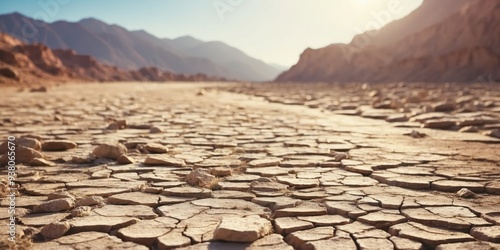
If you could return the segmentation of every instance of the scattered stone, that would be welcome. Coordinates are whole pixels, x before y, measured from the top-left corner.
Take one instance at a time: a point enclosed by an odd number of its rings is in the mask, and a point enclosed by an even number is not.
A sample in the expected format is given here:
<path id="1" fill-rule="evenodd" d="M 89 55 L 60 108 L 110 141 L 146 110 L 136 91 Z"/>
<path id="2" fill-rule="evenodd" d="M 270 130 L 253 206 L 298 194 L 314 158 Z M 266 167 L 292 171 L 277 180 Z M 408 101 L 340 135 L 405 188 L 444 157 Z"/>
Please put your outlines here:
<path id="1" fill-rule="evenodd" d="M 67 140 L 45 140 L 42 145 L 42 150 L 47 151 L 65 151 L 71 149 L 73 149 L 77 147 L 77 145 L 75 142 Z"/>
<path id="2" fill-rule="evenodd" d="M 107 129 L 117 130 L 119 129 L 123 129 L 127 128 L 127 121 L 125 120 L 118 120 L 108 125 Z"/>
<path id="3" fill-rule="evenodd" d="M 159 165 L 170 166 L 183 167 L 187 164 L 183 161 L 185 160 L 175 158 L 168 156 L 163 155 L 160 155 L 156 156 L 149 156 L 145 159 L 144 164 L 147 165 Z"/>
<path id="4" fill-rule="evenodd" d="M 214 232 L 214 240 L 221 240 L 233 242 L 253 242 L 262 237 L 271 233 L 272 231 L 272 227 L 271 222 L 266 219 L 262 218 L 258 216 L 250 216 L 246 217 L 224 217 L 219 225 Z"/>
<path id="5" fill-rule="evenodd" d="M 458 191 L 457 190 L 457 194 L 459 197 L 466 198 L 473 198 L 477 195 L 475 193 L 470 190 L 466 188 L 463 188 Z"/>
<path id="6" fill-rule="evenodd" d="M 161 128 L 157 126 L 152 126 L 154 127 L 151 127 L 149 132 L 152 133 L 160 133 L 164 132 Z"/>
<path id="7" fill-rule="evenodd" d="M 61 199 L 56 199 L 47 201 L 42 203 L 35 207 L 35 211 L 40 212 L 56 212 L 69 210 L 75 206 L 75 203 L 74 199 L 68 198 L 59 198 Z"/>
<path id="8" fill-rule="evenodd" d="M 117 159 L 117 163 L 120 164 L 126 165 L 127 164 L 133 164 L 135 162 L 134 159 L 129 156 L 128 156 L 124 154 L 120 155 Z"/>
<path id="9" fill-rule="evenodd" d="M 452 120 L 428 120 L 423 123 L 422 127 L 425 128 L 444 129 L 448 129 L 456 125 L 456 122 Z"/>
<path id="10" fill-rule="evenodd" d="M 276 166 L 280 165 L 281 159 L 279 158 L 266 158 L 262 159 L 258 159 L 250 161 L 248 164 L 251 167 L 265 167 Z"/>
<path id="11" fill-rule="evenodd" d="M 18 164 L 29 164 L 33 159 L 38 158 L 44 159 L 45 157 L 43 154 L 31 148 L 25 147 L 17 144 L 16 148 L 15 163 Z M 9 160 L 7 156 L 7 154 L 3 154 L 0 159 L 0 164 L 2 164 L 7 165 L 7 164 Z"/>
<path id="12" fill-rule="evenodd" d="M 71 210 L 71 215 L 74 217 L 83 217 L 88 216 L 90 215 L 91 207 L 87 206 L 79 206 Z"/>
<path id="13" fill-rule="evenodd" d="M 413 130 L 409 133 L 405 133 L 404 135 L 411 136 L 413 138 L 425 138 L 427 135 L 424 133 L 418 132 L 420 131 Z"/>
<path id="14" fill-rule="evenodd" d="M 40 232 L 42 236 L 49 239 L 53 239 L 58 238 L 64 235 L 70 228 L 70 224 L 67 222 L 55 222 L 48 224 L 41 228 Z"/>
<path id="15" fill-rule="evenodd" d="M 48 91 L 47 87 L 43 86 L 39 86 L 41 87 L 35 87 L 30 89 L 30 92 L 46 92 Z"/>
<path id="16" fill-rule="evenodd" d="M 211 175 L 207 169 L 198 168 L 190 172 L 186 177 L 186 182 L 190 185 L 194 186 L 198 186 L 210 188 L 215 186 L 217 184 L 218 180 L 215 176 Z"/>
<path id="17" fill-rule="evenodd" d="M 500 138 L 500 129 L 496 129 L 492 130 L 489 130 L 482 133 L 483 135 L 492 137 L 496 138 Z"/>
<path id="18" fill-rule="evenodd" d="M 27 148 L 30 148 L 36 151 L 40 151 L 42 145 L 40 141 L 34 138 L 25 137 L 15 138 L 14 142 L 16 146 L 16 147 L 21 146 L 23 146 Z M 0 146 L 0 154 L 3 154 L 9 151 L 8 148 L 9 141 L 4 141 Z"/>
<path id="19" fill-rule="evenodd" d="M 100 158 L 104 158 L 116 160 L 117 159 L 122 155 L 127 153 L 127 149 L 123 144 L 119 143 L 111 144 L 113 143 L 103 143 L 94 149 L 93 154 Z"/>
<path id="20" fill-rule="evenodd" d="M 224 177 L 232 175 L 232 171 L 231 168 L 227 167 L 217 167 L 210 169 L 210 174 L 211 174 L 218 177 Z"/>
<path id="21" fill-rule="evenodd" d="M 57 192 L 51 193 L 47 195 L 47 199 L 50 200 L 58 199 L 63 198 L 69 198 L 73 200 L 75 200 L 75 197 L 68 192 L 66 191 L 59 191 Z"/>
<path id="22" fill-rule="evenodd" d="M 479 131 L 478 127 L 474 126 L 464 126 L 466 127 L 462 127 L 459 131 L 459 132 L 466 133 L 470 133 L 477 132 Z"/>
<path id="23" fill-rule="evenodd" d="M 168 148 L 160 144 L 156 143 L 149 143 L 145 145 L 144 144 L 144 149 L 145 149 L 150 153 L 156 154 L 154 153 L 161 154 L 166 153 L 168 152 Z"/>
<path id="24" fill-rule="evenodd" d="M 33 158 L 28 164 L 28 165 L 33 166 L 54 166 L 55 164 L 53 162 L 46 160 L 42 158 Z"/>
<path id="25" fill-rule="evenodd" d="M 76 207 L 85 206 L 91 206 L 100 204 L 104 202 L 104 200 L 102 197 L 98 196 L 91 196 L 87 197 L 77 200 L 75 204 Z"/>

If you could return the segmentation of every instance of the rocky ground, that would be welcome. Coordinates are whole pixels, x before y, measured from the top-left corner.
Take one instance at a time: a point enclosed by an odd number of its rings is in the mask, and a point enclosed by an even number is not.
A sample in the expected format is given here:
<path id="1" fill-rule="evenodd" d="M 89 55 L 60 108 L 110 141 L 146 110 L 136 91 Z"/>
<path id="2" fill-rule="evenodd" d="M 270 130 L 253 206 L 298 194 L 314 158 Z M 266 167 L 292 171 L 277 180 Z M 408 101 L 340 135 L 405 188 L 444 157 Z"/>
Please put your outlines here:
<path id="1" fill-rule="evenodd" d="M 297 85 L 167 84 L 118 83 L 69 85 L 50 88 L 45 92 L 19 92 L 15 89 L 2 89 L 0 138 L 4 141 L 10 136 L 16 136 L 16 224 L 17 238 L 15 244 L 8 240 L 7 225 L 0 232 L 2 239 L 0 248 L 27 249 L 368 249 L 500 249 L 500 142 L 498 138 L 500 97 L 499 87 L 492 85 L 455 86 L 415 85 L 355 85 L 345 86 L 317 84 L 301 87 Z M 7 170 L 1 170 L 2 194 L 0 217 L 4 225 L 10 223 Z M 1 144 L 2 165 L 7 163 L 8 146 Z"/>

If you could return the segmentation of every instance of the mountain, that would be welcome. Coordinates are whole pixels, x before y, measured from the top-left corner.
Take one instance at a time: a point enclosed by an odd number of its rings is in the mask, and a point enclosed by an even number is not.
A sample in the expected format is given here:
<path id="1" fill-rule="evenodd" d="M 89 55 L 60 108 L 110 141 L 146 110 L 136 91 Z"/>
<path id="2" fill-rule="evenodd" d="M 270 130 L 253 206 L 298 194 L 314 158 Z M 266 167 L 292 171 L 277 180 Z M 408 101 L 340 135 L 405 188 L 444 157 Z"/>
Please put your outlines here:
<path id="1" fill-rule="evenodd" d="M 428 27 L 443 21 L 444 19 L 458 11 L 470 2 L 476 0 L 425 0 L 421 6 L 408 15 L 398 20 L 389 23 L 376 32 L 368 31 L 354 37 L 351 44 L 355 44 L 358 40 L 365 42 L 362 37 L 368 37 L 367 42 L 372 46 L 387 46 L 393 44 L 411 34 L 422 30 Z M 376 14 L 378 19 L 383 20 L 384 16 L 384 10 Z"/>
<path id="2" fill-rule="evenodd" d="M 175 39 L 160 39 L 142 30 L 138 31 L 130 31 L 120 26 L 107 24 L 99 20 L 92 18 L 83 19 L 78 22 L 59 21 L 51 23 L 35 20 L 17 13 L 0 15 L 0 32 L 4 32 L 18 38 L 28 43 L 42 43 L 53 49 L 71 49 L 81 54 L 89 55 L 106 64 L 110 64 L 127 69 L 135 69 L 152 66 L 165 70 L 181 74 L 193 74 L 202 73 L 207 75 L 224 77 L 230 79 L 250 81 L 264 81 L 273 79 L 281 72 L 272 66 L 255 59 L 232 47 L 222 43 L 213 49 L 217 49 L 217 53 L 208 52 L 214 42 L 204 42 L 188 36 Z M 191 52 L 195 47 L 200 54 Z M 220 61 L 219 57 L 225 57 L 226 61 Z"/>
<path id="3" fill-rule="evenodd" d="M 319 49 L 308 49 L 302 53 L 298 63 L 278 77 L 276 81 L 316 82 L 319 81 L 334 82 L 395 82 L 399 81 L 416 82 L 422 81 L 431 82 L 473 82 L 483 78 L 500 80 L 500 18 L 500 1 L 496 0 L 462 1 L 458 0 L 425 0 L 422 5 L 408 16 L 390 23 L 374 33 L 367 33 L 377 35 L 368 37 L 369 43 L 361 47 L 355 40 L 360 37 L 368 34 L 362 34 L 354 38 L 350 44 L 335 44 Z M 441 16 L 425 15 L 437 9 L 447 10 Z M 445 13 L 451 9 L 451 13 Z"/>
<path id="4" fill-rule="evenodd" d="M 171 72 L 163 71 L 154 67 L 146 67 L 135 70 L 124 70 L 117 67 L 108 65 L 101 63 L 91 56 L 79 54 L 72 50 L 59 49 L 53 50 L 42 44 L 25 44 L 20 40 L 4 33 L 0 33 L 0 84 L 31 85 L 45 84 L 49 82 L 86 81 L 202 81 L 219 81 L 224 79 L 208 77 L 202 74 L 192 75 L 177 75 Z"/>
<path id="5" fill-rule="evenodd" d="M 206 58 L 209 58 L 213 61 L 229 69 L 233 72 L 236 72 L 243 77 L 248 79 L 254 77 L 258 79 L 266 79 L 268 75 L 273 75 L 279 73 L 277 69 L 259 60 L 249 57 L 241 51 L 233 47 L 227 45 L 221 42 L 204 42 L 193 46 L 187 47 L 183 50 L 183 53 L 190 56 L 194 56 Z"/>

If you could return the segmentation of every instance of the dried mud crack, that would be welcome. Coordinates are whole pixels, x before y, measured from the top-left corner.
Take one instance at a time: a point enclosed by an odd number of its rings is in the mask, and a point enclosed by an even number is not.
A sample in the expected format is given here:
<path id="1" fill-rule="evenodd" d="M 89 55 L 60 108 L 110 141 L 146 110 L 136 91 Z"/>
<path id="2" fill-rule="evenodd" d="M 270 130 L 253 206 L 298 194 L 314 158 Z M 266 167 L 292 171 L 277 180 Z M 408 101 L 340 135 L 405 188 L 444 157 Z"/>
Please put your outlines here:
<path id="1" fill-rule="evenodd" d="M 1 101 L 0 136 L 4 142 L 8 136 L 16 136 L 16 183 L 20 186 L 16 198 L 17 247 L 40 249 L 386 249 L 500 249 L 500 140 L 494 135 L 500 126 L 500 102 L 498 88 L 473 87 L 452 102 L 450 98 L 465 89 L 434 86 L 408 86 L 408 100 L 396 103 L 400 91 L 383 92 L 380 86 L 353 85 L 342 93 L 333 86 L 312 84 L 306 89 L 291 85 L 183 84 L 120 84 L 70 85 L 51 88 L 46 92 L 19 92 L 9 88 Z M 0 204 L 0 219 L 5 226 L 9 220 L 6 185 L 7 170 L 1 170 L 2 200 Z M 7 146 L 3 143 L 0 150 L 4 166 Z M 433 103 L 439 93 L 447 103 Z M 1 230 L 2 239 L 7 239 L 7 230 Z M 1 245 L 16 247 L 6 240 Z M 422 94 L 424 87 L 430 92 Z"/>

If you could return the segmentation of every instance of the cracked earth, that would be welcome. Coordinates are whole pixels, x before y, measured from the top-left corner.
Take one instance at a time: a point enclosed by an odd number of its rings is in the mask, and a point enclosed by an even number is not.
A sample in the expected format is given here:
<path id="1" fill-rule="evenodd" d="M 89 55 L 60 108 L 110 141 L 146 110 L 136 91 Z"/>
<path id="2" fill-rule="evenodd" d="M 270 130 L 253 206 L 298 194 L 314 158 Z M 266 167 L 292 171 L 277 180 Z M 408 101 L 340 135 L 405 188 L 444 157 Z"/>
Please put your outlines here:
<path id="1" fill-rule="evenodd" d="M 0 104 L 0 136 L 5 143 L 7 136 L 16 136 L 16 182 L 19 187 L 16 196 L 16 244 L 8 241 L 9 206 L 6 169 L 1 170 L 2 194 L 0 217 L 3 225 L 1 248 L 26 249 L 377 249 L 500 249 L 500 87 L 479 85 L 469 89 L 462 86 L 354 85 L 348 88 L 335 85 L 311 84 L 306 88 L 297 85 L 176 84 L 159 84 L 121 83 L 68 85 L 49 88 L 47 92 L 33 92 L 5 89 Z M 6 165 L 7 146 L 4 142 L 0 147 L 2 166 Z"/>

